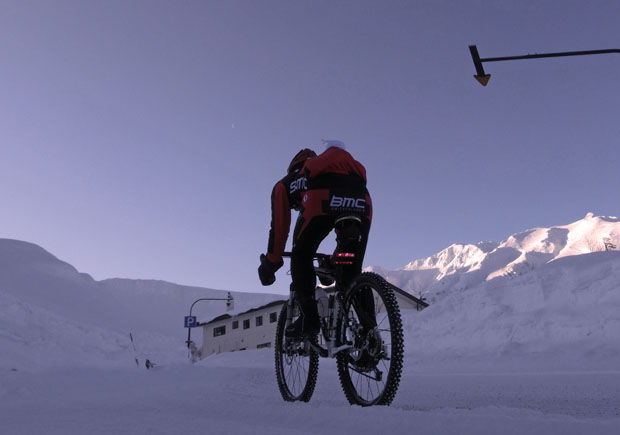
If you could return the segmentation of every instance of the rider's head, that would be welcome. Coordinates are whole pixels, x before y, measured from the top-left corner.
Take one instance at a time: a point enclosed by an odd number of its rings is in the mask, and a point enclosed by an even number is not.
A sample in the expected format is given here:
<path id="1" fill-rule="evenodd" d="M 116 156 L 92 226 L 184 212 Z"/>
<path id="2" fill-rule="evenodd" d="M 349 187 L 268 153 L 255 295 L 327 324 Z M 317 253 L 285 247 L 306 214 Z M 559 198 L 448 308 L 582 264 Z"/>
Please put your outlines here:
<path id="1" fill-rule="evenodd" d="M 306 148 L 298 152 L 293 158 L 288 168 L 287 173 L 290 174 L 299 171 L 302 167 L 306 160 L 311 158 L 316 157 L 316 153 L 312 150 Z"/>

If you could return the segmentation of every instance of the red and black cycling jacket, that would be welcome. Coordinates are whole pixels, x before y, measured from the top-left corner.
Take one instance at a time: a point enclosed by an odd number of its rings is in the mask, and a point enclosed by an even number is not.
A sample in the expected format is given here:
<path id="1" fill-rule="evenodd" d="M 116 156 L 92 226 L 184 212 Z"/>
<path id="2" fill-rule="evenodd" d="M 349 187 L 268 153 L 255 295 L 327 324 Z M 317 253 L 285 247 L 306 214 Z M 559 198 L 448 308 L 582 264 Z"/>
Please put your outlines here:
<path id="1" fill-rule="evenodd" d="M 319 156 L 307 161 L 302 170 L 307 179 L 307 192 L 303 197 L 296 235 L 298 239 L 308 224 L 314 217 L 328 215 L 336 217 L 343 214 L 354 214 L 370 221 L 372 217 L 372 205 L 370 196 L 366 187 L 366 171 L 364 166 L 353 158 L 347 151 L 336 147 L 331 147 Z"/>
<path id="2" fill-rule="evenodd" d="M 306 161 L 302 169 L 285 177 L 276 184 L 272 192 L 272 217 L 267 256 L 268 260 L 274 263 L 281 261 L 290 229 L 291 208 L 300 209 L 300 218 L 303 222 L 297 237 L 301 234 L 310 220 L 315 216 L 348 213 L 355 213 L 370 220 L 372 215 L 372 206 L 370 197 L 366 188 L 366 171 L 363 165 L 357 161 L 346 151 L 336 147 L 331 147 L 318 156 Z"/>
<path id="3" fill-rule="evenodd" d="M 278 263 L 282 258 L 290 228 L 291 218 L 291 209 L 299 209 L 301 202 L 301 195 L 306 189 L 306 179 L 302 174 L 300 170 L 289 174 L 277 182 L 272 191 L 271 200 L 272 215 L 267 254 L 267 259 L 273 263 Z"/>

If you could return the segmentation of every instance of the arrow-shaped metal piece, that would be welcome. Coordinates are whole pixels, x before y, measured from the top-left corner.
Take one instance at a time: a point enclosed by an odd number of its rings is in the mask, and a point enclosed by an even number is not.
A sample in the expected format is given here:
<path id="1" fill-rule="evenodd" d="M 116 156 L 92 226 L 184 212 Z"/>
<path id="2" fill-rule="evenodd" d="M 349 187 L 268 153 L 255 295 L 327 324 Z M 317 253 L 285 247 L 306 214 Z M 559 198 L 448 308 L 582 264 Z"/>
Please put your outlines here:
<path id="1" fill-rule="evenodd" d="M 473 77 L 484 86 L 486 86 L 491 76 L 485 73 L 476 45 L 470 45 L 469 47 L 475 67 L 477 74 Z"/>

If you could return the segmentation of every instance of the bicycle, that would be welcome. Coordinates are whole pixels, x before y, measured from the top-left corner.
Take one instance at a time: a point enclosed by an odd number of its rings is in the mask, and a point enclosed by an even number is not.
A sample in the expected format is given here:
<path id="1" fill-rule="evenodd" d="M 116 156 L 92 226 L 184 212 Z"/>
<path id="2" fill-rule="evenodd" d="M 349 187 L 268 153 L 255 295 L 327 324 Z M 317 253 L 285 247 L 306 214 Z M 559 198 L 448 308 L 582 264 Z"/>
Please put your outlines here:
<path id="1" fill-rule="evenodd" d="M 367 406 L 376 405 L 389 405 L 395 396 L 399 385 L 402 370 L 404 349 L 402 324 L 398 303 L 390 285 L 378 274 L 367 272 L 361 273 L 346 287 L 341 283 L 342 271 L 353 263 L 354 254 L 340 251 L 338 246 L 334 255 L 315 254 L 315 271 L 322 285 L 334 285 L 325 289 L 318 287 L 316 296 L 321 327 L 316 337 L 296 339 L 287 338 L 284 333 L 287 326 L 299 317 L 300 310 L 292 290 L 278 317 L 275 344 L 275 362 L 277 383 L 284 401 L 310 401 L 315 388 L 318 374 L 319 357 L 336 358 L 340 383 L 348 402 L 353 405 Z M 376 327 L 364 327 L 367 319 L 370 311 L 375 315 Z M 291 253 L 285 252 L 283 256 L 290 259 Z"/>

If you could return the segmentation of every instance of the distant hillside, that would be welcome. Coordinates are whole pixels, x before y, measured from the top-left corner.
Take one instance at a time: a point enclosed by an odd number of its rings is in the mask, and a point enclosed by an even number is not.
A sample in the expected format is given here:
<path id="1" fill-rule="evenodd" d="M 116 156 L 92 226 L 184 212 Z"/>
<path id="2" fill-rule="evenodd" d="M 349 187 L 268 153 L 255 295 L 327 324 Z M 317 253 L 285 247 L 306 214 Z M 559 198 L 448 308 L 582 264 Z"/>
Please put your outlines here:
<path id="1" fill-rule="evenodd" d="M 91 364 L 98 359 L 119 358 L 123 360 L 131 356 L 129 332 L 133 333 L 143 353 L 162 355 L 175 346 L 179 355 L 183 354 L 182 348 L 187 332 L 182 323 L 192 303 L 200 298 L 226 298 L 228 291 L 184 286 L 162 281 L 117 279 L 95 281 L 88 274 L 80 273 L 72 266 L 36 245 L 18 240 L 0 239 L 0 366 L 10 362 L 31 365 L 54 365 L 54 361 L 66 363 L 69 359 L 74 364 Z M 277 295 L 232 292 L 235 302 L 235 311 L 243 311 L 282 297 Z M 198 302 L 193 312 L 202 321 L 226 312 L 225 301 Z"/>

